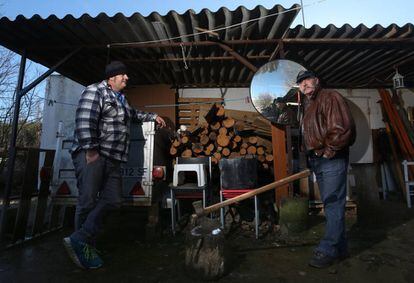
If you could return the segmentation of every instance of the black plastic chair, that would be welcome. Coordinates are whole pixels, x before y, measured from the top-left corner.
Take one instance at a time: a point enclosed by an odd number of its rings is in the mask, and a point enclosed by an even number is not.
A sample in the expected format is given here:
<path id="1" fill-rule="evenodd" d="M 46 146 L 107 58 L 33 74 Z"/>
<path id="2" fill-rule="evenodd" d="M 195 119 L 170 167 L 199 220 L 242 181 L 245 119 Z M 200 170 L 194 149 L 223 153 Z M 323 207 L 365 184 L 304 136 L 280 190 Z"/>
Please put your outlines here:
<path id="1" fill-rule="evenodd" d="M 245 158 L 228 159 L 223 159 L 219 161 L 220 175 L 220 202 L 223 202 L 224 200 L 233 198 L 257 188 L 257 160 L 254 158 Z M 254 195 L 254 208 L 255 216 L 254 220 L 255 224 L 255 235 L 257 240 L 259 237 L 259 213 L 258 196 Z M 220 209 L 220 220 L 222 228 L 224 229 L 225 221 L 225 209 L 224 207 Z"/>

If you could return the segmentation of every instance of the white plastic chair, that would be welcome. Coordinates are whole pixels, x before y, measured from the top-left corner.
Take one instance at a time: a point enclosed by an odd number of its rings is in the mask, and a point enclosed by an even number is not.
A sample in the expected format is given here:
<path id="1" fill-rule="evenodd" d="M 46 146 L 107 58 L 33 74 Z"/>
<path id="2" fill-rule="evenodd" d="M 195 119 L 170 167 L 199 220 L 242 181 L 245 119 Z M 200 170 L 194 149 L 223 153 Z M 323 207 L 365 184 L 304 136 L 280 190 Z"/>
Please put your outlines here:
<path id="1" fill-rule="evenodd" d="M 173 179 L 173 184 L 170 186 L 172 231 L 175 235 L 176 217 L 176 207 L 177 205 L 178 217 L 180 212 L 179 199 L 198 199 L 202 198 L 204 208 L 206 205 L 207 191 L 209 187 L 211 176 L 211 157 L 189 157 L 191 158 L 178 157 L 174 166 Z M 179 178 L 184 176 L 185 172 L 191 172 L 191 171 L 195 172 L 197 177 L 196 183 L 186 183 L 184 178 Z"/>

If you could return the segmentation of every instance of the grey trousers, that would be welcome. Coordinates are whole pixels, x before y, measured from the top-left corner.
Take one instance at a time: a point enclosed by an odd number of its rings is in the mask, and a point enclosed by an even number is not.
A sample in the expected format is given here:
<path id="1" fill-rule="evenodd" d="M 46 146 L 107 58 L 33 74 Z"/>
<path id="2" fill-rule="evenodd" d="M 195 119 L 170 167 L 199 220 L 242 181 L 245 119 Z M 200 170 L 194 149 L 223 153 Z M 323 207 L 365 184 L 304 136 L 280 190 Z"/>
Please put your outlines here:
<path id="1" fill-rule="evenodd" d="M 119 208 L 121 204 L 121 189 L 122 185 L 120 171 L 120 162 L 101 156 L 94 162 L 86 164 L 86 152 L 82 150 L 73 154 L 72 158 L 75 170 L 79 195 L 75 215 L 75 231 L 71 236 L 73 239 L 91 244 L 94 244 L 96 236 L 102 228 L 103 217 L 111 210 Z"/>

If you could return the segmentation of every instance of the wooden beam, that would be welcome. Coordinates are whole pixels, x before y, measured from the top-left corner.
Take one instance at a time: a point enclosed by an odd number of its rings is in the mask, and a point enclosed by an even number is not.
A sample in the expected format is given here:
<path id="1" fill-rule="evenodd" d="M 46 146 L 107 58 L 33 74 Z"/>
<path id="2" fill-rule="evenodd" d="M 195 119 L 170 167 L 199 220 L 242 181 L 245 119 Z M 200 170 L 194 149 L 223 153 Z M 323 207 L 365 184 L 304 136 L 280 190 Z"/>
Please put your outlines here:
<path id="1" fill-rule="evenodd" d="M 272 134 L 272 138 L 274 162 L 274 172 L 275 180 L 280 180 L 288 176 L 287 156 L 286 147 L 286 142 L 285 129 L 281 126 L 277 126 L 272 124 L 271 128 Z M 282 199 L 290 196 L 289 185 L 287 184 L 278 188 L 275 192 L 276 203 L 279 208 Z"/>
<path id="2" fill-rule="evenodd" d="M 170 58 L 148 59 L 131 59 L 121 60 L 124 62 L 151 63 L 160 62 L 183 61 L 183 58 L 179 57 L 180 58 Z M 193 57 L 185 58 L 185 61 L 208 61 L 227 60 L 237 60 L 235 57 L 231 56 L 210 56 L 208 57 Z M 260 55 L 256 56 L 246 56 L 246 58 L 250 60 L 255 60 L 268 59 L 271 57 L 268 55 Z"/>
<path id="3" fill-rule="evenodd" d="M 234 57 L 241 63 L 251 70 L 253 73 L 257 72 L 258 68 L 249 62 L 246 58 L 242 56 L 231 48 L 231 47 L 225 44 L 226 43 L 217 42 L 218 45 L 223 49 L 228 52 Z"/>
<path id="4" fill-rule="evenodd" d="M 209 83 L 190 83 L 192 84 L 179 83 L 173 86 L 175 88 L 218 88 L 223 87 L 228 88 L 232 88 L 249 87 L 250 85 L 250 83 L 249 82 L 239 83 L 241 82 L 231 83 L 213 82 L 213 81 Z"/>
<path id="5" fill-rule="evenodd" d="M 272 53 L 269 59 L 269 61 L 276 59 L 276 57 L 279 53 L 279 57 L 282 59 L 286 58 L 285 57 L 285 52 L 283 42 L 283 40 L 286 36 L 289 30 L 288 28 L 283 35 L 282 37 L 282 41 L 279 41 L 275 49 Z"/>

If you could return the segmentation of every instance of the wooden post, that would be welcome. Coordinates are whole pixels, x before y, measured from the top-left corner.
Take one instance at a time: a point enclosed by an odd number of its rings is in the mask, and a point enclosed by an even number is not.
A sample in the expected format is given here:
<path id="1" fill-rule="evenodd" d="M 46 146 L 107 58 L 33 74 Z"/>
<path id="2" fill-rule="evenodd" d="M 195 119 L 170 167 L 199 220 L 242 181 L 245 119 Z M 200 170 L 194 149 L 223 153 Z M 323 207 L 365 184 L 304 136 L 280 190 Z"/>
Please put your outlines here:
<path id="1" fill-rule="evenodd" d="M 279 180 L 288 176 L 288 172 L 287 154 L 286 147 L 286 132 L 284 126 L 277 126 L 273 124 L 271 125 L 272 132 L 272 140 L 273 150 L 274 172 L 275 180 Z M 289 189 L 289 183 L 278 188 L 275 192 L 276 203 L 280 208 L 281 200 L 284 198 L 288 197 L 292 194 Z"/>

